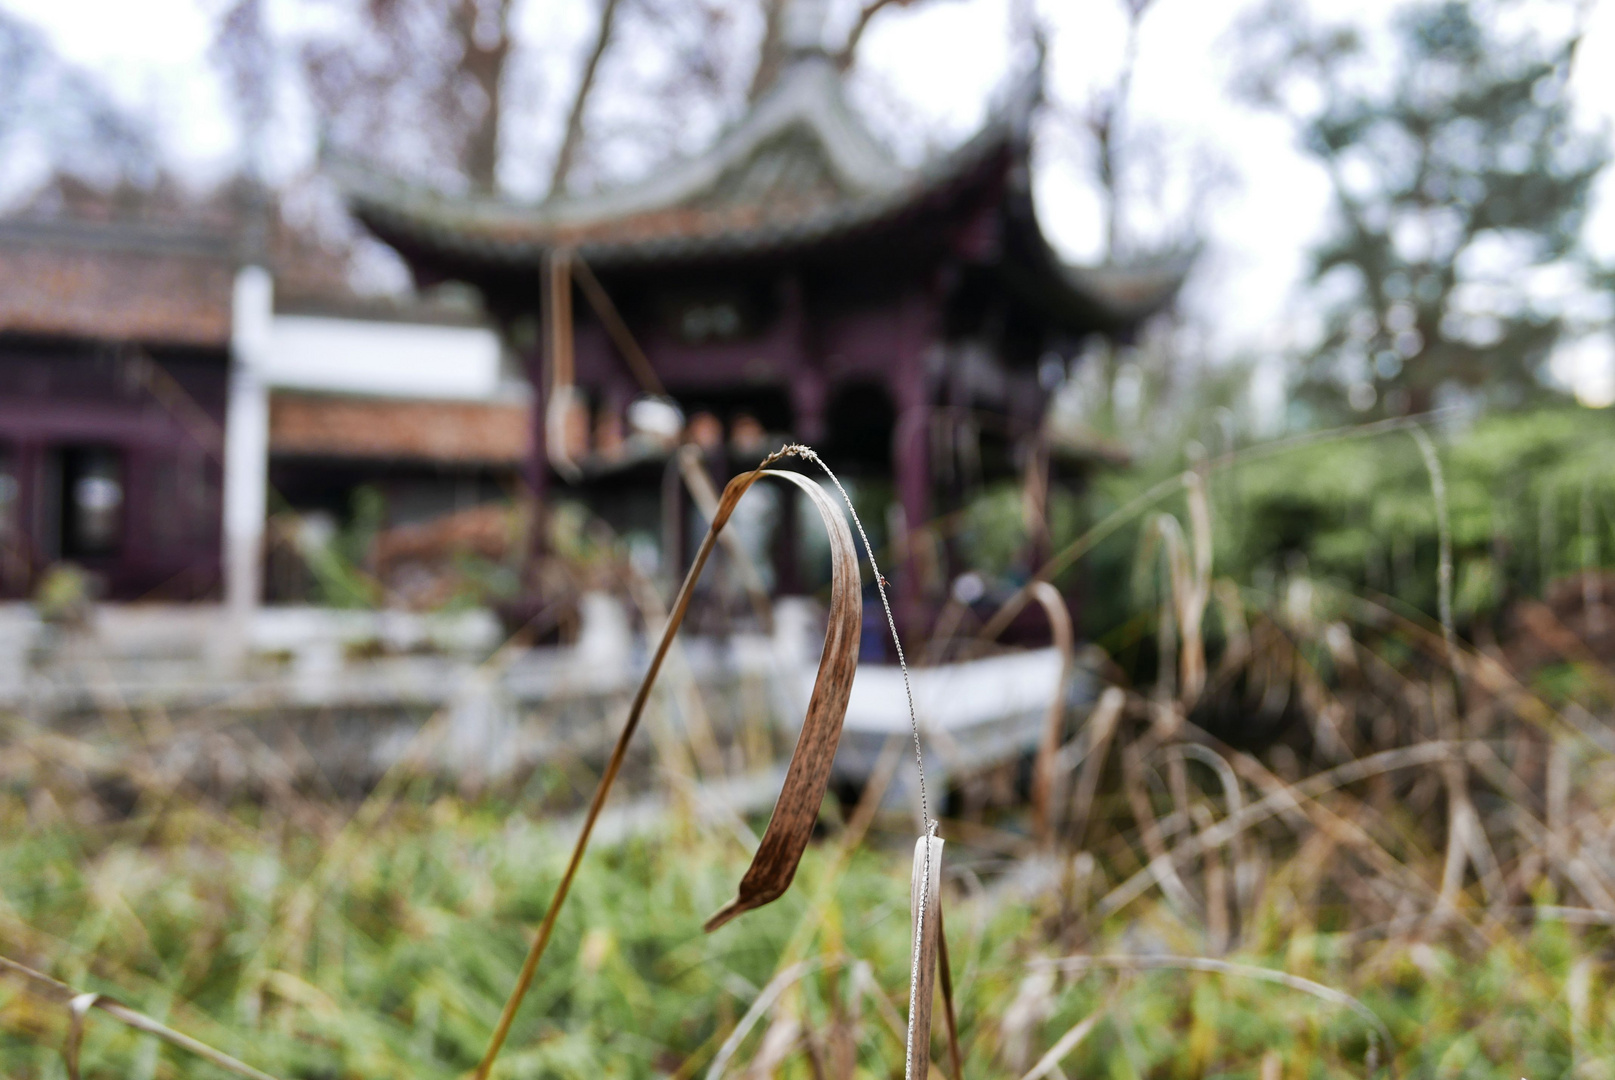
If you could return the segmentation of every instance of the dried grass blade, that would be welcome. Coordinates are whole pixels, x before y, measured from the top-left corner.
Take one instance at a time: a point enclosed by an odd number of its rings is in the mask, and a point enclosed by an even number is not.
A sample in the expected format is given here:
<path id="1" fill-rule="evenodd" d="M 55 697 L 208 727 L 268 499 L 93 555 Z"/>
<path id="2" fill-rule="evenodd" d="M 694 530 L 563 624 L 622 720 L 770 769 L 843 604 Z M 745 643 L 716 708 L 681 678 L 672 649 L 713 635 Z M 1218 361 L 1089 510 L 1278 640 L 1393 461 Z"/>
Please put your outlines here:
<path id="1" fill-rule="evenodd" d="M 1087 731 L 1089 750 L 1083 762 L 1075 793 L 1070 834 L 1078 846 L 1082 845 L 1093 803 L 1109 746 L 1125 707 L 1127 699 L 1124 691 L 1117 687 L 1109 687 L 1102 693 L 1087 721 Z"/>
<path id="2" fill-rule="evenodd" d="M 1207 461 L 1202 470 L 1208 475 L 1242 462 L 1260 460 L 1306 446 L 1349 440 L 1409 429 L 1450 414 L 1450 410 L 1436 410 L 1431 412 L 1315 432 L 1232 451 Z M 1050 580 L 1068 568 L 1145 509 L 1168 496 L 1180 486 L 1190 483 L 1187 473 L 1163 479 L 1119 507 L 1043 564 L 1035 573 L 1032 580 Z M 1023 587 L 1005 601 L 978 633 L 981 640 L 992 640 L 1002 633 L 1030 600 L 1029 588 Z"/>
<path id="3" fill-rule="evenodd" d="M 951 963 L 948 952 L 945 922 L 939 896 L 936 909 L 939 961 L 939 974 L 947 1028 L 949 1057 L 953 1080 L 963 1080 L 962 1056 L 958 1039 L 957 1017 L 951 973 Z"/>
<path id="4" fill-rule="evenodd" d="M 939 939 L 939 920 L 934 917 L 940 906 L 941 863 L 944 841 L 929 833 L 916 841 L 911 884 L 911 954 L 913 958 L 905 1071 L 906 1080 L 923 1079 L 929 1075 L 931 1022 Z"/>
<path id="5" fill-rule="evenodd" d="M 70 1022 L 68 1034 L 65 1043 L 63 1053 L 69 1080 L 80 1080 L 79 1060 L 86 1014 L 97 1002 L 101 996 L 93 992 L 87 992 L 74 996 L 69 1004 Z"/>
<path id="6" fill-rule="evenodd" d="M 720 1048 L 706 1074 L 706 1080 L 719 1080 L 746 1036 L 757 1022 L 777 1001 L 786 990 L 804 976 L 828 963 L 840 960 L 834 957 L 822 957 L 799 962 L 788 967 L 775 976 L 762 990 Z"/>
<path id="7" fill-rule="evenodd" d="M 1055 761 L 1061 742 L 1065 712 L 1065 691 L 1074 666 L 1074 634 L 1071 616 L 1063 598 L 1054 586 L 1043 580 L 1031 584 L 1032 597 L 1043 607 L 1051 626 L 1054 643 L 1060 654 L 1061 666 L 1045 719 L 1043 738 L 1036 758 L 1032 793 L 1034 833 L 1044 845 L 1053 841 L 1053 815 L 1052 811 Z"/>
<path id="8" fill-rule="evenodd" d="M 1101 1008 L 1092 1013 L 1065 1032 L 1062 1036 L 1025 1075 L 1021 1080 L 1038 1080 L 1047 1075 L 1058 1070 L 1059 1062 L 1084 1041 L 1108 1010 Z"/>
<path id="9" fill-rule="evenodd" d="M 767 471 L 766 467 L 786 454 L 784 449 L 766 458 L 755 470 L 732 479 L 726 487 L 708 531 L 679 590 L 651 661 L 631 704 L 627 718 L 596 789 L 568 863 L 494 1031 L 484 1057 L 474 1075 L 477 1080 L 485 1080 L 508 1035 L 516 1013 L 533 980 L 598 818 L 611 788 L 621 768 L 628 745 L 644 713 L 652 687 L 671 646 L 674 637 L 687 612 L 694 587 L 716 543 L 716 538 L 741 498 Z M 851 674 L 846 675 L 850 694 Z M 854 635 L 854 664 L 856 659 L 856 639 Z"/>
<path id="10" fill-rule="evenodd" d="M 1212 829 L 1192 835 L 1179 843 L 1162 859 L 1155 859 L 1104 896 L 1095 906 L 1092 916 L 1096 921 L 1107 918 L 1146 892 L 1164 872 L 1164 864 L 1193 858 L 1215 845 L 1222 845 L 1239 833 L 1274 816 L 1297 813 L 1304 800 L 1312 800 L 1335 789 L 1385 772 L 1437 763 L 1459 750 L 1450 742 L 1428 742 L 1412 746 L 1383 751 L 1315 775 L 1292 787 L 1285 786 L 1268 791 L 1263 798 L 1218 822 Z"/>
<path id="11" fill-rule="evenodd" d="M 1153 809 L 1145 782 L 1142 754 L 1135 743 L 1121 747 L 1121 757 L 1124 791 L 1137 824 L 1139 835 L 1150 857 L 1149 866 L 1158 868 L 1157 878 L 1169 904 L 1182 919 L 1191 919 L 1196 906 L 1194 899 L 1181 879 L 1171 858 Z"/>
<path id="12" fill-rule="evenodd" d="M 1049 581 L 1068 568 L 1142 511 L 1169 495 L 1184 483 L 1183 477 L 1175 475 L 1162 480 L 1115 510 L 1042 565 L 1033 576 L 1034 581 Z M 1031 599 L 1030 582 L 1006 599 L 977 634 L 980 640 L 989 641 L 997 638 Z"/>
<path id="13" fill-rule="evenodd" d="M 1096 968 L 1118 970 L 1187 970 L 1249 978 L 1276 984 L 1304 993 L 1349 1010 L 1365 1021 L 1387 1055 L 1385 1066 L 1390 1076 L 1395 1077 L 1394 1061 L 1390 1059 L 1394 1046 L 1390 1030 L 1381 1017 L 1356 997 L 1324 984 L 1283 971 L 1204 957 L 1157 955 L 1109 955 L 1093 956 L 1080 955 L 1038 962 L 1068 972 L 1080 972 Z M 1375 1048 L 1371 1042 L 1369 1072 L 1374 1072 Z"/>
<path id="14" fill-rule="evenodd" d="M 825 643 L 803 726 L 776 806 L 758 850 L 740 884 L 736 898 L 708 920 L 704 930 L 711 932 L 744 912 L 771 902 L 787 890 L 811 835 L 827 787 L 850 696 L 856 667 L 862 619 L 862 605 L 857 555 L 844 514 L 817 483 L 799 474 L 772 471 L 768 474 L 788 480 L 805 491 L 818 510 L 829 534 L 832 560 L 832 587 Z"/>
<path id="15" fill-rule="evenodd" d="M 83 1012 L 95 1007 L 129 1027 L 150 1034 L 206 1060 L 231 1073 L 255 1080 L 276 1080 L 269 1075 L 193 1038 L 172 1029 L 112 999 L 93 993 L 80 994 L 68 985 L 25 965 L 0 955 L 0 971 L 20 977 L 36 991 L 49 998 L 67 1003 L 74 1019 L 69 1034 L 69 1042 L 64 1051 L 68 1056 L 70 1073 L 77 1068 L 77 1043 L 82 1036 Z"/>
<path id="16" fill-rule="evenodd" d="M 1188 505 L 1192 546 L 1192 564 L 1182 593 L 1177 598 L 1182 646 L 1180 661 L 1180 697 L 1187 705 L 1198 699 L 1206 683 L 1206 667 L 1203 626 L 1205 611 L 1210 598 L 1213 545 L 1210 511 L 1203 477 L 1196 471 L 1185 475 L 1186 500 Z"/>

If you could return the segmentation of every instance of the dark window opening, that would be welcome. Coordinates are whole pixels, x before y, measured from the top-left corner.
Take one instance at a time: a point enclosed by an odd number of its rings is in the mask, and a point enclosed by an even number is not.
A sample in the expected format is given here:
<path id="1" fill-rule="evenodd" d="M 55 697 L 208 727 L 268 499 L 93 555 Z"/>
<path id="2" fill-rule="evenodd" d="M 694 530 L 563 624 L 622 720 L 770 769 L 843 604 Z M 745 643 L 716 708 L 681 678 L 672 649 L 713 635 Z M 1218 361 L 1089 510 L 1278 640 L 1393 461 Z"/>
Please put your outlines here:
<path id="1" fill-rule="evenodd" d="M 114 555 L 121 547 L 124 529 L 124 472 L 122 455 L 114 449 L 99 447 L 72 447 L 61 450 L 61 511 L 60 522 L 61 554 L 65 559 Z"/>
<path id="2" fill-rule="evenodd" d="M 893 403 L 885 389 L 876 383 L 858 382 L 844 386 L 834 393 L 826 413 L 827 425 L 826 455 L 838 468 L 847 467 L 863 472 L 889 474 L 891 467 L 892 441 L 896 418 Z"/>

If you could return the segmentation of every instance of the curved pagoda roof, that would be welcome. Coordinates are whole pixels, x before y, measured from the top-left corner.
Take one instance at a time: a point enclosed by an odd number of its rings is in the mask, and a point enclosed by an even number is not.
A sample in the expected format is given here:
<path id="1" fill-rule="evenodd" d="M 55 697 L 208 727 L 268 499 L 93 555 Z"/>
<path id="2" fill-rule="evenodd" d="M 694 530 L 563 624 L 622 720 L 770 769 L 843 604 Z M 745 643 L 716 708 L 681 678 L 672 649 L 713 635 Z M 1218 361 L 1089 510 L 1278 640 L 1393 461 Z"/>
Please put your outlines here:
<path id="1" fill-rule="evenodd" d="M 915 168 L 906 168 L 871 134 L 847 101 L 841 73 L 826 55 L 809 53 L 792 61 L 771 90 L 705 152 L 659 170 L 641 182 L 598 193 L 560 197 L 525 205 L 490 197 L 455 198 L 394 182 L 364 181 L 347 185 L 353 213 L 378 237 L 407 253 L 412 263 L 433 262 L 462 269 L 533 268 L 553 250 L 567 248 L 601 271 L 784 254 L 861 236 L 953 202 L 961 193 L 995 185 L 1005 203 L 1001 268 L 1007 281 L 1030 300 L 1076 316 L 1092 328 L 1127 328 L 1168 304 L 1183 281 L 1187 260 L 1131 268 L 1070 266 L 1059 259 L 1042 236 L 1031 203 L 1027 164 L 1031 115 L 1041 97 L 1041 62 L 1017 82 L 980 129 L 960 146 Z"/>

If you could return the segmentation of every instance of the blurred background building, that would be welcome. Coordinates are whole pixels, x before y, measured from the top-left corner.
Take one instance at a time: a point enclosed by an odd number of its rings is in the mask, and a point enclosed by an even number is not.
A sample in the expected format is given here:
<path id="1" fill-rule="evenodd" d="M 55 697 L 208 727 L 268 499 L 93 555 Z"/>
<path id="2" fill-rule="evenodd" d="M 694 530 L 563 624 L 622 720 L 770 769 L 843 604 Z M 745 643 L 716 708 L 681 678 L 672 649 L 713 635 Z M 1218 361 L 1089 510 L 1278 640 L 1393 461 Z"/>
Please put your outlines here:
<path id="1" fill-rule="evenodd" d="M 95 596 L 111 600 L 209 600 L 222 596 L 225 490 L 257 491 L 254 550 L 263 550 L 265 513 L 292 511 L 312 530 L 329 529 L 350 510 L 355 491 L 368 485 L 389 503 L 388 524 L 411 525 L 509 497 L 528 445 L 526 394 L 504 371 L 494 331 L 461 312 L 380 303 L 291 301 L 275 309 L 271 289 L 244 288 L 238 238 L 218 229 L 70 220 L 14 220 L 0 227 L 5 288 L 0 290 L 0 524 L 7 538 L 2 584 L 8 597 L 29 597 L 49 567 L 69 562 L 90 575 Z M 257 351 L 242 340 L 242 325 L 268 328 Z M 245 423 L 256 441 L 228 440 L 232 421 Z M 295 585 L 282 580 L 280 592 L 298 596 Z"/>
<path id="2" fill-rule="evenodd" d="M 525 206 L 486 197 L 463 199 L 355 180 L 354 209 L 365 225 L 403 254 L 420 286 L 451 280 L 473 285 L 509 339 L 529 341 L 524 361 L 536 387 L 530 483 L 541 500 L 561 484 L 623 534 L 673 520 L 665 563 L 683 567 L 696 537 L 682 486 L 663 481 L 676 442 L 697 445 L 721 482 L 786 442 L 808 442 L 851 479 L 891 489 L 896 516 L 875 520 L 894 551 L 899 621 L 921 636 L 963 566 L 928 523 L 959 511 L 974 488 L 1031 472 L 1033 486 L 1051 482 L 1044 414 L 1084 343 L 1096 336 L 1127 340 L 1172 301 L 1189 263 L 1187 253 L 1121 266 L 1079 268 L 1064 264 L 1041 233 L 1030 188 L 1030 122 L 1042 93 L 1042 59 L 1005 88 L 984 126 L 954 150 L 905 169 L 856 116 L 819 24 L 799 19 L 774 81 L 712 146 L 639 184 Z M 794 495 L 781 491 L 767 546 L 775 589 L 791 594 L 822 586 L 823 567 L 806 580 L 795 540 L 799 531 Z M 677 412 L 674 425 L 660 434 L 640 420 L 647 407 L 660 402 Z"/>
<path id="3" fill-rule="evenodd" d="M 1430 3 L 1203 8 L 1149 0 L 1081 7 L 884 0 L 604 0 L 584 6 L 498 0 L 372 4 L 239 0 L 214 8 L 169 0 L 160 17 L 73 29 L 30 0 L 0 7 L 0 207 L 0 591 L 35 598 L 53 580 L 100 598 L 427 609 L 497 607 L 513 626 L 592 587 L 586 556 L 617 544 L 664 586 L 679 571 L 703 525 L 685 476 L 692 453 L 717 483 L 786 438 L 812 442 L 843 471 L 878 545 L 891 551 L 905 624 L 924 628 L 951 596 L 982 604 L 1014 587 L 1103 503 L 1113 464 L 1175 468 L 1274 434 L 1433 411 L 1448 419 L 1615 399 L 1606 83 L 1610 17 L 1583 4 L 1548 4 L 1524 23 L 1505 5 Z M 775 593 L 813 593 L 823 568 L 789 501 L 761 497 L 736 526 Z M 172 52 L 173 110 L 132 103 L 129 71 L 155 72 Z"/>

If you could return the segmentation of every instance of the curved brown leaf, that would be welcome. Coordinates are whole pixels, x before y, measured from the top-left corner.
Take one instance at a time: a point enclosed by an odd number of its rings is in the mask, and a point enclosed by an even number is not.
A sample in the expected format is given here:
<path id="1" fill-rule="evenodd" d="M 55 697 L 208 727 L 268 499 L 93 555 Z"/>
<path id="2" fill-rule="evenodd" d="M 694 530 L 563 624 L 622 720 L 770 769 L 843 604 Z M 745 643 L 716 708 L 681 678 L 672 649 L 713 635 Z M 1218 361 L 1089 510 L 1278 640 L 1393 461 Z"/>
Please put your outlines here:
<path id="1" fill-rule="evenodd" d="M 818 485 L 797 474 L 771 470 L 766 467 L 786 456 L 812 452 L 790 445 L 766 457 L 755 469 L 727 483 L 707 531 L 675 599 L 660 638 L 590 804 L 570 858 L 474 1076 L 486 1080 L 545 951 L 601 811 L 623 763 L 627 747 L 643 715 L 652 687 L 688 609 L 695 585 L 740 498 L 765 474 L 781 477 L 808 492 L 830 532 L 833 566 L 831 614 L 824 653 L 802 731 L 774 816 L 735 900 L 706 924 L 709 931 L 738 914 L 776 899 L 789 885 L 805 847 L 825 791 L 847 705 L 856 659 L 862 608 L 856 555 L 845 519 Z"/>
<path id="2" fill-rule="evenodd" d="M 844 513 L 817 483 L 799 474 L 769 470 L 769 474 L 794 483 L 809 495 L 829 533 L 832 562 L 832 589 L 824 648 L 802 728 L 775 810 L 751 864 L 741 881 L 736 898 L 709 919 L 703 928 L 709 933 L 744 912 L 776 900 L 789 887 L 812 832 L 827 787 L 849 700 L 856 667 L 862 616 L 862 604 L 857 555 Z"/>

